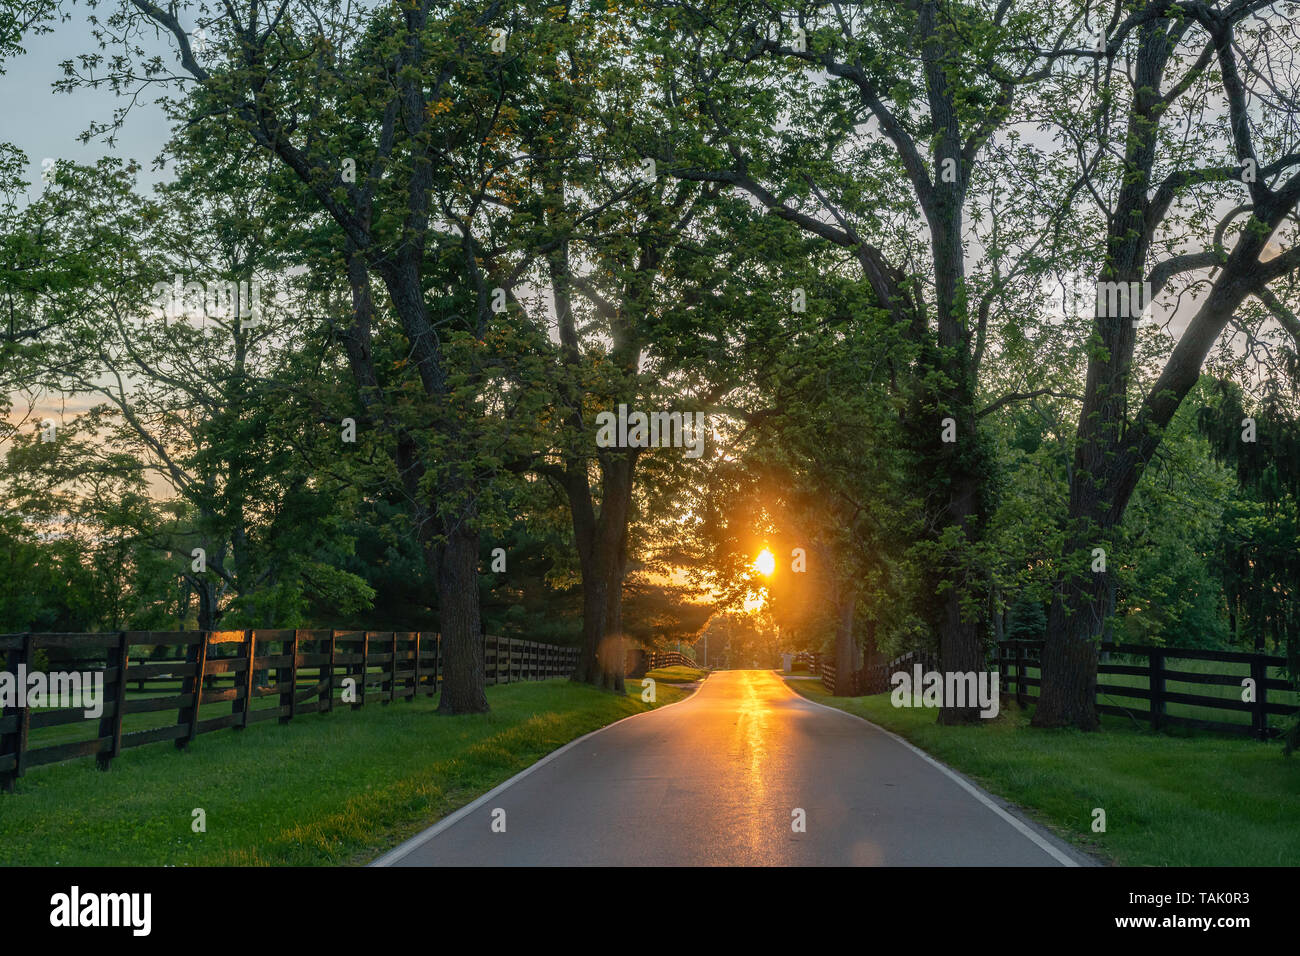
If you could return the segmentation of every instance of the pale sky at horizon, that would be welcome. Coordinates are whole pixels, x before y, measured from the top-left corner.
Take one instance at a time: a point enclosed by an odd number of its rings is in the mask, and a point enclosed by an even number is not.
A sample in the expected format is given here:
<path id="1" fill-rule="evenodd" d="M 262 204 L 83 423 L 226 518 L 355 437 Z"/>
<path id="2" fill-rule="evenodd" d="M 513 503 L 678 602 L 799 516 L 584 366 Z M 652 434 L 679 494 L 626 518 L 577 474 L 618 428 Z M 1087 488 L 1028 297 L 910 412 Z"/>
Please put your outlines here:
<path id="1" fill-rule="evenodd" d="M 60 62 L 99 50 L 87 19 L 88 9 L 83 5 L 68 5 L 69 21 L 53 24 L 53 33 L 25 37 L 22 45 L 27 52 L 4 63 L 5 74 L 0 75 L 0 142 L 11 142 L 28 154 L 28 180 L 39 185 L 43 158 L 67 159 L 88 164 L 107 154 L 140 162 L 139 182 L 146 192 L 163 179 L 151 166 L 170 133 L 163 111 L 152 102 L 163 89 L 135 103 L 113 148 L 99 139 L 83 144 L 77 138 L 93 121 L 106 122 L 125 101 L 108 89 L 81 89 L 71 94 L 55 93 L 51 84 L 64 77 Z M 166 50 L 166 44 L 159 40 L 159 50 Z M 99 8 L 102 19 L 106 8 Z"/>

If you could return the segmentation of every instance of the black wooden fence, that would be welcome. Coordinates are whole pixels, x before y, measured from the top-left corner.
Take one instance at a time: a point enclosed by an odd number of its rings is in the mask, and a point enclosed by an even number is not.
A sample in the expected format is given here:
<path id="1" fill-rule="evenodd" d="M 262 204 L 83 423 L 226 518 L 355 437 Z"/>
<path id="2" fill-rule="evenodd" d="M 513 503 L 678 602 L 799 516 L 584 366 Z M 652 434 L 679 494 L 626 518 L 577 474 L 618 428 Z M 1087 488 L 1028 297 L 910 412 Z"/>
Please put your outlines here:
<path id="1" fill-rule="evenodd" d="M 1255 652 L 1212 650 L 1103 643 L 1098 647 L 1103 659 L 1099 662 L 1095 704 L 1100 714 L 1127 717 L 1155 728 L 1182 727 L 1269 738 L 1281 733 L 1281 720 L 1296 715 L 1300 702 L 1292 683 L 1268 672 L 1286 667 L 1286 658 Z M 1037 701 L 1040 683 L 1040 658 L 1044 641 L 998 641 L 987 664 L 998 669 L 1001 694 L 1014 697 L 1021 706 Z M 886 693 L 890 690 L 890 675 L 920 663 L 924 670 L 939 670 L 937 658 L 922 652 L 910 652 L 887 663 L 865 668 L 852 674 L 853 695 Z M 1217 695 L 1170 689 L 1170 683 L 1234 688 L 1230 694 Z M 820 677 L 828 692 L 834 693 L 836 670 L 833 660 L 825 659 L 820 663 Z M 1169 665 L 1171 661 L 1209 662 L 1217 668 L 1189 669 L 1198 665 Z M 1243 700 L 1244 679 L 1253 681 L 1253 700 Z M 1241 720 L 1213 719 L 1240 713 Z M 1169 704 L 1177 706 L 1183 713 L 1170 713 Z M 1198 708 L 1210 711 L 1211 716 L 1199 715 Z"/>
<path id="2" fill-rule="evenodd" d="M 923 651 L 910 651 L 890 661 L 862 667 L 850 674 L 850 695 L 854 696 L 884 693 L 891 689 L 890 676 L 900 670 L 911 670 L 914 664 L 920 663 L 925 671 L 937 669 L 937 659 Z M 834 694 L 838 670 L 833 658 L 828 657 L 820 660 L 818 670 L 823 685 L 829 693 Z"/>
<path id="3" fill-rule="evenodd" d="M 647 656 L 647 670 L 653 670 L 657 668 L 679 666 L 699 669 L 700 665 L 693 659 L 677 651 L 652 651 Z"/>
<path id="4" fill-rule="evenodd" d="M 329 630 L 0 634 L 0 653 L 16 684 L 18 671 L 103 674 L 102 714 L 88 719 L 84 707 L 7 706 L 0 714 L 0 789 L 8 790 L 31 767 L 94 755 L 103 769 L 125 748 L 167 740 L 182 748 L 200 734 L 226 728 L 242 729 L 254 723 L 275 718 L 282 724 L 301 714 L 332 711 L 338 705 L 360 706 L 436 695 L 442 675 L 442 648 L 438 633 Z M 576 663 L 578 649 L 487 635 L 482 639 L 487 684 L 506 683 L 570 675 Z M 88 726 L 94 731 L 92 738 L 69 739 Z M 170 715 L 161 726 L 150 714 Z"/>
<path id="5" fill-rule="evenodd" d="M 1289 681 L 1269 675 L 1269 669 L 1285 668 L 1287 659 L 1264 653 L 1101 643 L 1095 706 L 1100 714 L 1124 716 L 1150 725 L 1152 729 L 1183 727 L 1249 735 L 1263 740 L 1280 733 L 1279 722 L 1269 717 L 1287 718 L 1297 712 L 1295 689 Z M 1004 693 L 1013 694 L 1021 705 L 1037 700 L 1041 682 L 1040 659 L 1044 641 L 1006 641 L 998 643 L 995 661 Z M 1226 717 L 1232 713 L 1244 715 L 1237 722 L 1169 712 L 1169 704 L 1181 705 L 1182 710 L 1202 708 Z M 1231 693 L 1222 696 L 1171 690 L 1170 683 L 1234 688 Z M 1170 665 L 1171 661 L 1209 662 L 1223 667 L 1195 671 L 1184 664 Z M 1243 700 L 1243 682 L 1247 677 L 1254 683 L 1253 701 Z M 1107 681 L 1108 677 L 1130 680 Z"/>

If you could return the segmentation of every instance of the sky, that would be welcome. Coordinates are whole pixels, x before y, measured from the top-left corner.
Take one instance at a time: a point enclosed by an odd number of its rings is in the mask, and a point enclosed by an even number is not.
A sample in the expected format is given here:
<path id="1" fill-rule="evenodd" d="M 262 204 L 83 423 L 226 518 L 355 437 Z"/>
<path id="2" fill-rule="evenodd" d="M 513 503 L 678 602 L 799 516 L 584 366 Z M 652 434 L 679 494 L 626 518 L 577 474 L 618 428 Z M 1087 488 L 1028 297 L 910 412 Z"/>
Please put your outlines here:
<path id="1" fill-rule="evenodd" d="M 167 138 L 168 128 L 163 112 L 150 100 L 142 100 L 133 107 L 113 149 L 98 140 L 82 145 L 77 138 L 93 121 L 105 122 L 124 101 L 107 89 L 94 90 L 82 89 L 70 94 L 55 93 L 51 84 L 63 77 L 60 62 L 97 50 L 84 3 L 68 6 L 69 22 L 53 24 L 53 33 L 25 38 L 23 45 L 27 52 L 6 62 L 0 80 L 0 142 L 12 142 L 26 153 L 30 162 L 28 180 L 39 184 L 43 158 L 68 159 L 88 164 L 107 154 L 141 162 L 140 182 L 147 188 L 160 179 L 150 166 Z M 161 40 L 157 43 L 160 51 L 167 48 Z"/>

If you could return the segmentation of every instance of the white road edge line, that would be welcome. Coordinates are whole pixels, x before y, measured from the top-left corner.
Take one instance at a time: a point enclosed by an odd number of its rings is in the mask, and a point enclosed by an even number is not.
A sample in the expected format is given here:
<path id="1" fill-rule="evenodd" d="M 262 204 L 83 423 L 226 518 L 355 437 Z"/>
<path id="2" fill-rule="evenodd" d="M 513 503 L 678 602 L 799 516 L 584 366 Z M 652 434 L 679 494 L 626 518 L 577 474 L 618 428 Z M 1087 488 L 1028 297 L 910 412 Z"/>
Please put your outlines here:
<path id="1" fill-rule="evenodd" d="M 622 718 L 575 739 L 548 754 L 488 792 L 367 864 L 368 867 L 386 867 L 391 866 L 441 833 L 483 806 L 491 800 L 541 767 L 592 737 L 632 719 L 663 711 L 692 700 L 699 689 L 698 685 L 687 697 L 681 700 Z"/>
<path id="2" fill-rule="evenodd" d="M 954 770 L 902 737 L 856 714 L 816 701 L 797 693 L 782 679 L 782 684 L 796 697 L 810 704 L 862 722 L 904 746 L 942 772 L 1063 866 L 1068 867 L 1080 867 L 1080 863 L 1054 846 L 1039 833 L 1000 806 L 992 796 Z"/>

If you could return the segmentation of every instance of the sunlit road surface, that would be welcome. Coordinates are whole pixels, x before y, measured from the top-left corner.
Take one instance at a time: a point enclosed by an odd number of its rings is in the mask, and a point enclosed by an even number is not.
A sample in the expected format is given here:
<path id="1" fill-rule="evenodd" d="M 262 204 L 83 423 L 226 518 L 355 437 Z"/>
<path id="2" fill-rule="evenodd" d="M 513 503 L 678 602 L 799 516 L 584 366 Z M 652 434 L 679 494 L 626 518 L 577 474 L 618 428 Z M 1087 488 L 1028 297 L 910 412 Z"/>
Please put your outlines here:
<path id="1" fill-rule="evenodd" d="M 1012 822 L 909 747 L 862 721 L 804 700 L 771 671 L 724 671 L 713 674 L 689 700 L 622 721 L 570 747 L 454 822 L 425 832 L 376 862 L 404 866 L 437 865 L 857 865 L 1058 866 L 1083 859 L 1059 841 L 1023 821 Z M 805 811 L 806 832 L 794 832 L 795 810 Z"/>

